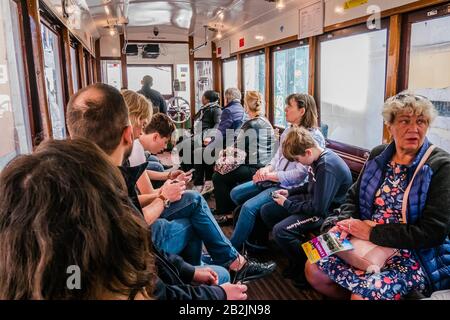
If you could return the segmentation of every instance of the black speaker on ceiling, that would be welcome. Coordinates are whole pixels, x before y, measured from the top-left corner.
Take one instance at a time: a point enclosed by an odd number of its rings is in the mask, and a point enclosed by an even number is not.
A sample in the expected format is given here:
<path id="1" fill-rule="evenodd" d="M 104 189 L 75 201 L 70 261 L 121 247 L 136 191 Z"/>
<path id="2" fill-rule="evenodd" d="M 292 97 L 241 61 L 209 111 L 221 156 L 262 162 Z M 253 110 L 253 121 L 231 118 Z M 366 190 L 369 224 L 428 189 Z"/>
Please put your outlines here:
<path id="1" fill-rule="evenodd" d="M 137 56 L 138 54 L 138 46 L 135 44 L 128 44 L 126 48 L 126 55 L 129 56 Z"/>

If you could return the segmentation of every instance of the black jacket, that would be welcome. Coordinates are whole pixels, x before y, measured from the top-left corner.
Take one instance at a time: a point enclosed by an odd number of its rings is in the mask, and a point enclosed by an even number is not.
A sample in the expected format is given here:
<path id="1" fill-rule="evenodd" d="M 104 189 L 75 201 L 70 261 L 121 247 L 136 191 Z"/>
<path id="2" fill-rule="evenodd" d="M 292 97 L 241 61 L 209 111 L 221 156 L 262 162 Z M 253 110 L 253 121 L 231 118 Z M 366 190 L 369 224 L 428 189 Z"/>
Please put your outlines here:
<path id="1" fill-rule="evenodd" d="M 176 255 L 172 255 L 161 252 L 153 246 L 153 251 L 155 255 L 158 274 L 156 281 L 155 291 L 152 294 L 159 300 L 226 300 L 226 294 L 223 288 L 219 286 L 199 285 L 195 286 L 189 284 L 192 282 L 195 270 L 193 266 L 187 263 L 180 257 Z M 147 162 L 135 167 L 124 166 L 120 167 L 121 172 L 125 180 L 127 186 L 130 204 L 134 208 L 137 215 L 143 218 L 143 213 L 138 198 L 136 187 L 136 183 L 139 178 L 146 169 Z"/>
<path id="2" fill-rule="evenodd" d="M 143 86 L 137 93 L 144 95 L 147 99 L 151 101 L 153 106 L 153 114 L 155 114 L 159 112 L 167 114 L 167 106 L 165 100 L 161 94 L 161 93 L 156 90 L 152 89 L 148 86 Z"/>
<path id="3" fill-rule="evenodd" d="M 275 149 L 274 129 L 268 120 L 261 116 L 259 116 L 244 122 L 237 136 L 237 146 L 246 152 L 245 164 L 253 167 L 260 168 L 269 164 L 273 156 Z"/>
<path id="4" fill-rule="evenodd" d="M 194 115 L 193 119 L 194 123 L 193 130 L 192 134 L 197 134 L 206 130 L 210 129 L 217 128 L 220 122 L 221 114 L 222 114 L 222 110 L 217 102 L 213 103 L 210 103 L 204 106 L 202 106 L 200 110 Z"/>

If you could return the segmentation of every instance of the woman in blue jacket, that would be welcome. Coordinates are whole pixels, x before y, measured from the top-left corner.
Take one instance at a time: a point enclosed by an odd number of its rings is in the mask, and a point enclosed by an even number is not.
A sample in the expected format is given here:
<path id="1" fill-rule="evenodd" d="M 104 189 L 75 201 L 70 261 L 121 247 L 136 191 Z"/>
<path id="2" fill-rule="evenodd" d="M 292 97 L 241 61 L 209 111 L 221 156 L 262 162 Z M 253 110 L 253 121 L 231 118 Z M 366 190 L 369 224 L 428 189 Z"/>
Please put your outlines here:
<path id="1" fill-rule="evenodd" d="M 405 191 L 419 163 L 431 145 L 426 136 L 430 124 L 437 114 L 430 101 L 424 97 L 406 93 L 401 93 L 389 99 L 384 106 L 383 117 L 394 141 L 389 145 L 379 146 L 373 150 L 357 182 L 350 190 L 332 230 L 342 232 L 341 237 L 351 236 L 385 247 L 399 249 L 398 253 L 386 261 L 386 265 L 375 273 L 355 269 L 334 255 L 315 264 L 306 263 L 306 276 L 311 285 L 320 292 L 330 297 L 337 298 L 366 299 L 400 299 L 412 291 L 418 291 L 428 295 L 434 291 L 450 289 L 450 241 L 448 236 L 450 228 L 450 155 L 440 148 L 434 149 L 422 168 L 420 168 L 412 183 L 407 203 L 405 216 L 402 215 L 402 204 Z M 373 227 L 362 220 L 371 220 L 377 224 Z M 324 221 L 328 226 L 334 222 Z"/>

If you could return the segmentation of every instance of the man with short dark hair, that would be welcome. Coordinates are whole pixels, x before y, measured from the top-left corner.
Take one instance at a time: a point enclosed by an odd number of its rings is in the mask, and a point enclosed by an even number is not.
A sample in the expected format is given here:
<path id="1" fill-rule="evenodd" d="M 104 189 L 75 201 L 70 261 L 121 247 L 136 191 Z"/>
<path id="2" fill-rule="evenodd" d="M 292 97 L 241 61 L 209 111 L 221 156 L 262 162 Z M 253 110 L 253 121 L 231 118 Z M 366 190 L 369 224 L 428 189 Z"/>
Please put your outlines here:
<path id="1" fill-rule="evenodd" d="M 127 182 L 129 194 L 133 204 L 149 224 L 161 217 L 168 220 L 181 219 L 189 219 L 196 234 L 205 244 L 215 263 L 229 268 L 236 273 L 234 279 L 242 281 L 259 278 L 267 275 L 275 269 L 275 263 L 261 263 L 244 258 L 234 249 L 215 221 L 206 202 L 198 192 L 185 191 L 185 181 L 168 180 L 159 191 L 150 195 L 153 199 L 147 207 L 141 208 L 135 187 L 137 180 L 145 170 L 145 163 L 143 167 L 121 168 Z M 125 161 L 125 155 L 130 155 L 133 140 L 131 126 L 126 112 L 127 108 L 121 97 L 120 92 L 106 84 L 96 84 L 80 90 L 70 101 L 67 110 L 67 121 L 69 131 L 72 137 L 81 136 L 89 132 L 93 136 L 84 136 L 96 142 L 99 136 L 94 132 L 105 130 L 106 137 L 110 137 L 116 142 L 116 148 L 107 152 L 112 162 L 119 166 Z M 108 101 L 114 101 L 118 104 L 110 108 Z M 120 124 L 115 126 L 111 125 L 111 119 Z M 108 116 L 102 117 L 107 112 Z M 129 124 L 123 128 L 123 124 Z M 108 145 L 114 144 L 108 141 Z"/>
<path id="2" fill-rule="evenodd" d="M 143 95 L 152 102 L 153 108 L 153 114 L 155 114 L 159 112 L 166 114 L 167 114 L 167 105 L 165 100 L 161 93 L 151 88 L 153 85 L 153 79 L 151 76 L 147 75 L 145 76 L 144 76 L 141 82 L 142 86 L 141 90 L 138 91 L 138 93 Z"/>

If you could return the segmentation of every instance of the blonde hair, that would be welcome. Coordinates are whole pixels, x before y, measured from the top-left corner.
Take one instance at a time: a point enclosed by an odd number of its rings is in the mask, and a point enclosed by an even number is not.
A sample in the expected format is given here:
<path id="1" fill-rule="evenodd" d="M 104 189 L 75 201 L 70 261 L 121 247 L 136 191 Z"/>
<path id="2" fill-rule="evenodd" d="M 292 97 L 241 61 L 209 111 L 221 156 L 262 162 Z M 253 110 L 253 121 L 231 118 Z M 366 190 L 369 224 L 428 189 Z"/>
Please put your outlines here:
<path id="1" fill-rule="evenodd" d="M 309 131 L 303 127 L 299 127 L 295 126 L 291 130 L 287 135 L 283 143 L 282 148 L 283 154 L 286 159 L 290 161 L 295 161 L 295 156 L 303 156 L 306 154 L 306 150 L 311 148 L 318 147 L 317 143 L 314 139 Z"/>
<path id="2" fill-rule="evenodd" d="M 437 115 L 437 112 L 434 106 L 429 99 L 425 97 L 420 95 L 416 95 L 410 92 L 406 91 L 398 94 L 388 99 L 385 103 L 383 107 L 382 115 L 384 120 L 386 124 L 392 124 L 395 120 L 396 116 L 401 113 L 406 113 L 413 114 L 417 116 L 421 115 L 427 118 L 429 125 L 433 122 Z"/>
<path id="3" fill-rule="evenodd" d="M 244 102 L 244 103 L 246 110 L 255 113 L 259 115 L 263 113 L 263 98 L 261 93 L 257 91 L 247 91 L 245 95 Z"/>
<path id="4" fill-rule="evenodd" d="M 131 90 L 122 90 L 122 94 L 129 110 L 129 115 L 132 126 L 135 126 L 139 120 L 147 120 L 147 122 L 150 122 L 153 112 L 153 108 L 152 104 L 146 97 Z"/>

